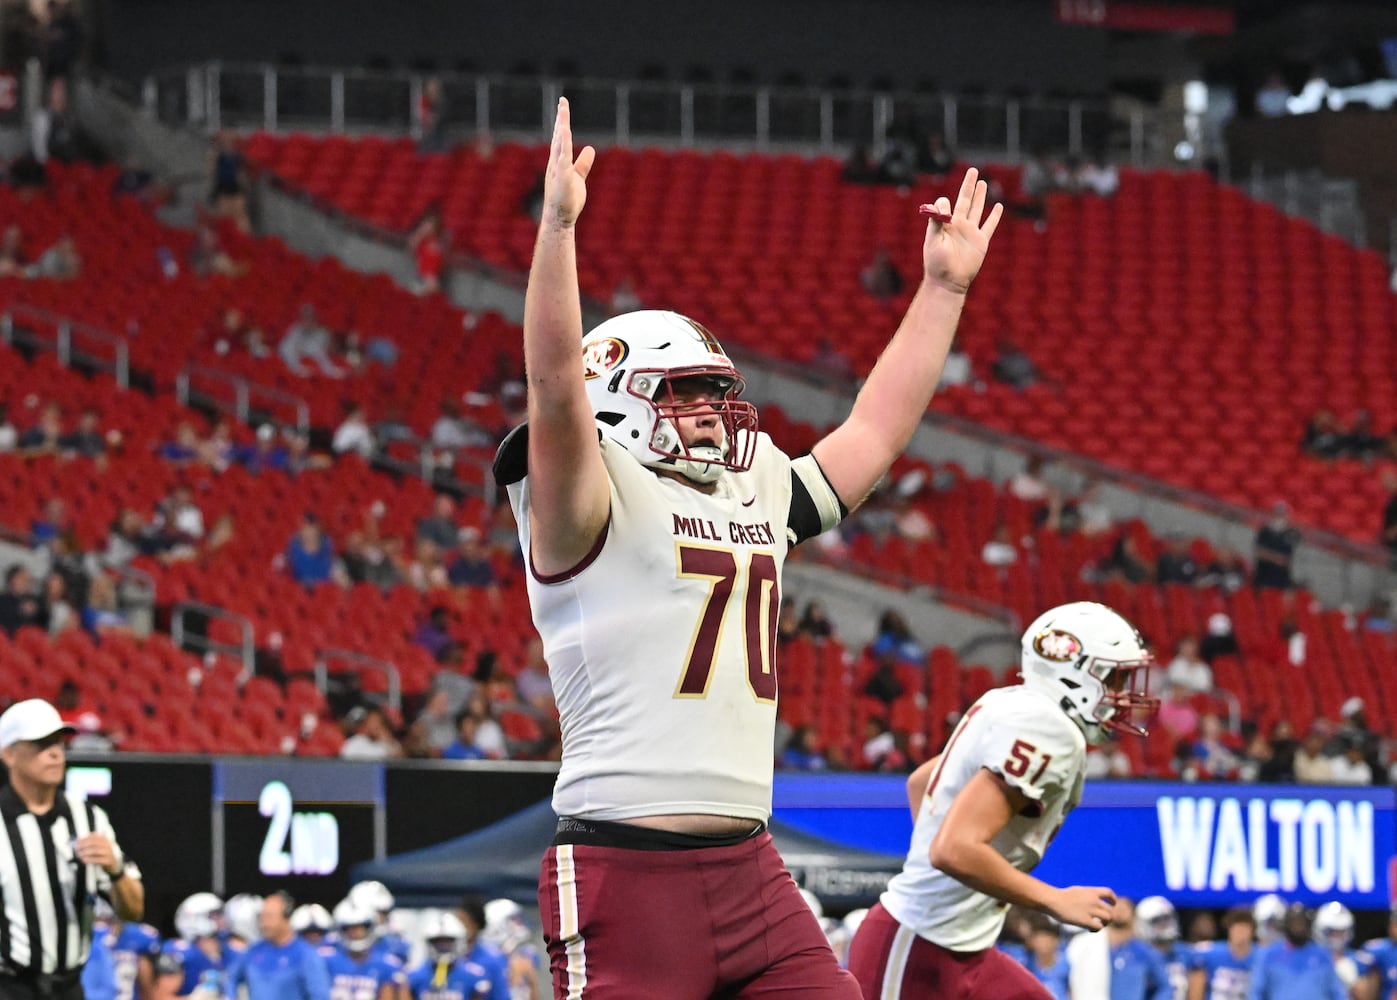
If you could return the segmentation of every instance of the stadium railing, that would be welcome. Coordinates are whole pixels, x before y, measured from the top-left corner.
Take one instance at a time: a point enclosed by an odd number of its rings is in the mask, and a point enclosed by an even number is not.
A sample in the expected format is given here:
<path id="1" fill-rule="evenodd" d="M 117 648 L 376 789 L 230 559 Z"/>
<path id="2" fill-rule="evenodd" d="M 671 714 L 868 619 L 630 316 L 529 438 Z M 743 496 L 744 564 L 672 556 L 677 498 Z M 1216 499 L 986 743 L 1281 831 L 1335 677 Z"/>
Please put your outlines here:
<path id="1" fill-rule="evenodd" d="M 630 80 L 573 79 L 443 73 L 432 75 L 442 83 L 449 133 L 547 135 L 558 97 L 565 92 L 574 100 L 573 124 L 593 135 L 609 134 L 618 146 L 666 139 L 687 147 L 715 143 L 763 150 L 790 147 L 830 154 L 854 146 L 880 147 L 902 127 L 915 124 L 922 132 L 941 131 L 949 148 L 996 152 L 1012 162 L 1039 146 L 1082 156 L 1102 155 L 1139 166 L 1172 162 L 1163 112 L 1143 106 L 1122 107 L 1104 98 L 1061 99 L 1041 97 Z M 195 125 L 214 131 L 224 128 L 327 130 L 333 132 L 410 132 L 428 74 L 360 69 L 283 67 L 214 61 L 153 74 L 142 83 L 140 100 L 147 112 L 172 125 Z"/>
<path id="2" fill-rule="evenodd" d="M 383 675 L 386 686 L 386 703 L 396 712 L 400 712 L 402 707 L 401 680 L 398 668 L 389 661 L 356 651 L 332 648 L 318 649 L 313 671 L 315 684 L 323 696 L 329 697 L 331 664 L 343 665 L 354 671 L 372 671 Z"/>

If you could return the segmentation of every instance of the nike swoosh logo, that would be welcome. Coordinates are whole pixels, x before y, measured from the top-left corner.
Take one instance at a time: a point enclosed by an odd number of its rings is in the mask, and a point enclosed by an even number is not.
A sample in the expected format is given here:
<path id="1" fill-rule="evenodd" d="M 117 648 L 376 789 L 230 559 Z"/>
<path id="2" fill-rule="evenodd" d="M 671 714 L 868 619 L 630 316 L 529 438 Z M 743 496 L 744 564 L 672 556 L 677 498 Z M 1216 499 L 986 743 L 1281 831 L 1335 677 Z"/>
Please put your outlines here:
<path id="1" fill-rule="evenodd" d="M 755 495 L 749 499 L 740 503 L 745 507 L 749 507 L 757 500 Z"/>

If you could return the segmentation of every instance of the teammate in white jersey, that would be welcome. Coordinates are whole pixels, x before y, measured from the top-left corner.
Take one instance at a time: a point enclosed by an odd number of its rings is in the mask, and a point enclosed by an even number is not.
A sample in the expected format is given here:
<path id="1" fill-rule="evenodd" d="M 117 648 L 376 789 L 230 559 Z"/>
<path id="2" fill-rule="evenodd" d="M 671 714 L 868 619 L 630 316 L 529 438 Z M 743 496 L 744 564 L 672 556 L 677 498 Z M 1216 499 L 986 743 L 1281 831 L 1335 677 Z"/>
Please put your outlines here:
<path id="1" fill-rule="evenodd" d="M 932 206 L 923 247 L 923 279 L 905 318 L 863 387 L 846 422 L 795 461 L 758 432 L 755 408 L 738 399 L 744 381 L 711 333 L 674 312 L 639 312 L 609 320 L 583 339 L 574 234 L 596 153 L 589 146 L 574 158 L 568 104 L 560 100 L 523 318 L 529 424 L 501 444 L 495 478 L 508 489 L 529 566 L 528 588 L 561 718 L 564 757 L 553 801 L 561 822 L 540 874 L 540 899 L 555 996 L 700 1000 L 711 996 L 857 998 L 858 987 L 839 965 L 764 830 L 770 813 L 777 678 L 775 655 L 782 565 L 789 547 L 830 527 L 865 498 L 909 440 L 934 391 L 968 291 L 1003 212 L 1000 205 L 985 214 L 986 186 L 969 170 L 954 205 L 945 197 Z"/>
<path id="2" fill-rule="evenodd" d="M 1055 608 L 1036 619 L 1023 635 L 1021 657 L 1023 684 L 989 691 L 968 710 L 940 755 L 918 768 L 908 780 L 909 801 L 916 819 L 911 847 L 903 869 L 862 924 L 851 947 L 849 964 L 866 996 L 887 1000 L 956 997 L 966 1000 L 1051 1000 L 1043 985 L 995 946 L 1010 904 L 1043 911 L 1061 922 L 1099 932 L 1111 919 L 1115 895 L 1108 886 L 1053 887 L 1030 875 L 1070 810 L 1080 801 L 1087 743 L 1100 743 L 1111 730 L 1144 734 L 1136 715 L 1156 707 L 1144 689 L 1151 659 L 1137 631 L 1120 615 L 1099 603 L 1079 602 Z"/>

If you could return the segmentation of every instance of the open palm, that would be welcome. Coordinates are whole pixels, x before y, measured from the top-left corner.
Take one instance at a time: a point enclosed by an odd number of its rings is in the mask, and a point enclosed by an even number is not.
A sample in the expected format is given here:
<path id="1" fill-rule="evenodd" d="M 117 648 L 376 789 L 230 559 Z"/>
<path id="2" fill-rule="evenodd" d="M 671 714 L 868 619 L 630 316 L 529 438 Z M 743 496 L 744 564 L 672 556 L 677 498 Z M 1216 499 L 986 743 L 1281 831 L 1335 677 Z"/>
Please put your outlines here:
<path id="1" fill-rule="evenodd" d="M 560 97 L 551 144 L 549 163 L 545 174 L 544 197 L 544 214 L 564 226 L 571 227 L 582 212 L 586 199 L 586 179 L 595 160 L 595 149 L 590 146 L 584 147 L 574 162 L 569 103 L 566 98 Z"/>
<path id="2" fill-rule="evenodd" d="M 963 293 L 968 289 L 983 263 L 989 244 L 1003 214 L 1003 204 L 995 204 L 982 223 L 987 195 L 987 184 L 979 178 L 978 171 L 972 167 L 967 170 L 953 209 L 946 197 L 937 199 L 934 208 L 942 216 L 950 216 L 949 221 L 940 221 L 934 216 L 929 220 L 923 248 L 924 273 L 928 279 L 948 289 Z"/>

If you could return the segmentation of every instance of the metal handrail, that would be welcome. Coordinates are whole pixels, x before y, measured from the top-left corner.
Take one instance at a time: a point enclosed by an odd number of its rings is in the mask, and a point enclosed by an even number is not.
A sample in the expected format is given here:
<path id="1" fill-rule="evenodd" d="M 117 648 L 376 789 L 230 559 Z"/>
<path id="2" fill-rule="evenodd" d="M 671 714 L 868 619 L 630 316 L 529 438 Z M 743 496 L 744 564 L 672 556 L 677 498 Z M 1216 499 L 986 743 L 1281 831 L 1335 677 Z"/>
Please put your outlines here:
<path id="1" fill-rule="evenodd" d="M 217 606 L 195 602 L 182 602 L 175 605 L 172 614 L 170 634 L 175 646 L 182 648 L 193 648 L 204 653 L 213 653 L 234 656 L 240 660 L 243 668 L 237 677 L 237 683 L 242 687 L 255 673 L 255 632 L 251 621 L 247 617 Z M 186 615 L 196 613 L 208 618 L 232 622 L 239 627 L 241 638 L 239 644 L 222 643 L 207 636 L 188 633 L 185 622 Z"/>
<path id="2" fill-rule="evenodd" d="M 395 665 L 389 661 L 359 652 L 334 648 L 318 649 L 314 667 L 314 682 L 323 696 L 328 696 L 329 662 L 334 661 L 347 664 L 361 670 L 373 670 L 385 675 L 388 688 L 388 704 L 395 711 L 400 711 L 402 703 L 400 673 Z"/>
<path id="3" fill-rule="evenodd" d="M 295 413 L 295 427 L 303 434 L 310 430 L 310 405 L 301 397 L 250 380 L 242 376 L 205 366 L 189 365 L 180 372 L 176 380 L 176 396 L 181 404 L 189 406 L 194 392 L 193 384 L 194 380 L 206 380 L 233 387 L 234 399 L 231 404 L 210 396 L 208 402 L 221 411 L 232 414 L 243 424 L 250 422 L 254 398 L 289 407 Z"/>
<path id="4" fill-rule="evenodd" d="M 294 119 L 296 128 L 323 128 L 336 133 L 351 131 L 350 96 L 371 98 L 378 106 L 378 118 L 363 118 L 376 130 L 415 134 L 414 106 L 426 79 L 434 76 L 467 112 L 455 121 L 481 134 L 547 134 L 558 96 L 567 90 L 594 118 L 578 121 L 594 142 L 609 132 L 617 145 L 629 145 L 642 133 L 648 141 L 666 136 L 693 147 L 710 135 L 730 144 L 749 142 L 759 149 L 793 146 L 828 153 L 856 144 L 881 148 L 907 113 L 936 122 L 951 148 L 997 149 L 1014 162 L 1049 131 L 1055 144 L 1074 156 L 1107 144 L 1113 133 L 1128 135 L 1130 163 L 1164 162 L 1167 144 L 1150 140 L 1160 134 L 1161 111 L 1139 107 L 1121 116 L 1106 98 L 1009 97 L 808 86 L 701 83 L 489 74 L 433 73 L 319 66 L 287 68 L 269 64 L 212 62 L 172 69 L 146 78 L 142 87 L 142 106 L 154 117 L 171 110 L 183 124 L 197 124 L 212 132 L 233 125 L 224 94 L 243 84 L 243 123 L 271 131 Z M 316 93 L 286 96 L 293 84 Z M 300 108 L 284 107 L 297 96 L 308 98 Z M 717 122 L 705 127 L 703 111 Z M 977 122 L 983 134 L 971 134 Z"/>
<path id="5" fill-rule="evenodd" d="M 63 367 L 71 367 L 75 356 L 82 357 L 103 370 L 110 371 L 121 390 L 130 388 L 130 351 L 128 338 L 39 308 L 17 303 L 9 306 L 0 318 L 0 341 L 12 346 L 17 336 L 16 320 L 53 326 L 54 334 L 51 341 L 26 323 L 27 344 L 54 351 Z M 91 341 L 111 347 L 111 360 L 75 348 L 75 335 L 82 340 Z"/>

